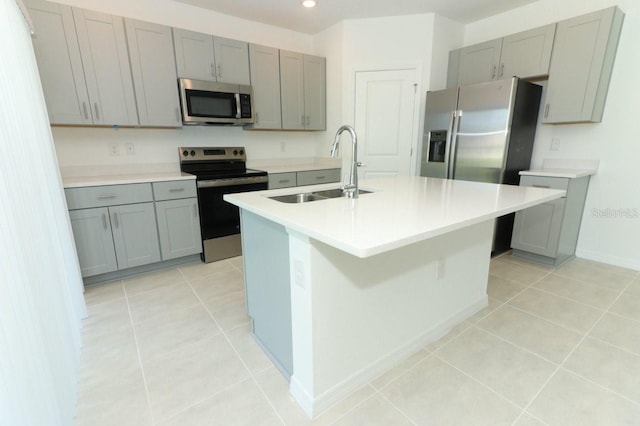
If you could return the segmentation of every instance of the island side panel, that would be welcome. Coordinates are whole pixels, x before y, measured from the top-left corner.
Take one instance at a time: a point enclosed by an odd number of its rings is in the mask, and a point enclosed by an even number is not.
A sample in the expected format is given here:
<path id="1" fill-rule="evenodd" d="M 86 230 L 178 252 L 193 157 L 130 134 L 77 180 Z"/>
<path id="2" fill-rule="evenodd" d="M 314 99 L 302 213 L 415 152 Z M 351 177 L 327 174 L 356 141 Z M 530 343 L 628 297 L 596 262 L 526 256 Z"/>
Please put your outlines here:
<path id="1" fill-rule="evenodd" d="M 291 328 L 291 310 L 289 252 L 289 236 L 283 226 L 241 209 L 241 220 L 244 272 L 248 314 L 252 320 L 252 330 L 256 339 L 282 373 L 289 379 L 293 371 Z"/>
<path id="2" fill-rule="evenodd" d="M 302 235 L 290 232 L 290 248 L 293 350 L 294 367 L 290 390 L 310 416 L 316 415 L 447 332 L 450 328 L 487 306 L 487 285 L 494 220 L 482 223 L 368 258 L 359 258 Z"/>

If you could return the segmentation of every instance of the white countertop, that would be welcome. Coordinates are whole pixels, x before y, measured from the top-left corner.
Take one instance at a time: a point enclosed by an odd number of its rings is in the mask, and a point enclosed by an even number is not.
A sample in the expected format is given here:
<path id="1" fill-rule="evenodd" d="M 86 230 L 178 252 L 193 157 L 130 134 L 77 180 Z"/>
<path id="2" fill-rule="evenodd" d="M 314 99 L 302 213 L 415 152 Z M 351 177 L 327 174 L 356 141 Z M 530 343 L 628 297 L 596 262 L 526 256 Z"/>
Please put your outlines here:
<path id="1" fill-rule="evenodd" d="M 440 235 L 563 196 L 566 191 L 527 187 L 502 185 L 410 176 L 362 180 L 359 188 L 374 191 L 369 194 L 363 194 L 356 200 L 341 198 L 316 201 L 300 204 L 289 204 L 270 199 L 269 196 L 292 194 L 339 187 L 338 183 L 224 195 L 224 199 L 238 206 L 312 238 L 359 257 L 367 257 Z"/>
<path id="2" fill-rule="evenodd" d="M 528 175 L 531 176 L 549 177 L 570 178 L 576 178 L 593 175 L 597 171 L 590 169 L 541 169 L 539 170 L 528 170 L 518 172 L 522 176 Z"/>
<path id="3" fill-rule="evenodd" d="M 157 164 L 145 164 L 139 165 L 135 164 L 82 166 L 66 167 L 61 168 L 62 181 L 65 188 L 141 183 L 177 180 L 181 180 L 196 179 L 194 175 L 180 172 L 179 168 L 176 164 L 170 163 L 165 164 L 159 163 Z"/>

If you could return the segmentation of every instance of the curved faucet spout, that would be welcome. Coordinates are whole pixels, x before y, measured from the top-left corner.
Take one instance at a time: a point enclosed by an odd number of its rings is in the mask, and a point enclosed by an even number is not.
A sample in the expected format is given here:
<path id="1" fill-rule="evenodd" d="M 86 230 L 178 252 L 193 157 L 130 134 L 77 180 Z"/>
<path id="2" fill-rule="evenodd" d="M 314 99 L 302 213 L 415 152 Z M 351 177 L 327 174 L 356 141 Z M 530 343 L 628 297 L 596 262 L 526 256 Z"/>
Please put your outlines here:
<path id="1" fill-rule="evenodd" d="M 358 198 L 358 189 L 357 168 L 358 164 L 357 159 L 357 136 L 354 128 L 349 125 L 342 125 L 337 131 L 330 152 L 331 157 L 336 157 L 341 135 L 344 131 L 348 132 L 351 138 L 352 146 L 352 159 L 348 184 L 342 187 L 348 198 Z"/>

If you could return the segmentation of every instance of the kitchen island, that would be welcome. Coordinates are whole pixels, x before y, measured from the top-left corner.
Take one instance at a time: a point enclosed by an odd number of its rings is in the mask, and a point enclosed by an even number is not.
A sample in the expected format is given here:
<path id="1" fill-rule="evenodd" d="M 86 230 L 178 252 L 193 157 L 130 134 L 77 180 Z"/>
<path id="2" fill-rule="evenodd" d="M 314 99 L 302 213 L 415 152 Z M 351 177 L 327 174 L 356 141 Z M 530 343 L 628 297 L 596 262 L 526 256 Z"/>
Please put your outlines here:
<path id="1" fill-rule="evenodd" d="M 561 197 L 565 191 L 429 178 L 403 176 L 363 181 L 360 188 L 371 192 L 356 199 L 334 198 L 295 204 L 282 203 L 270 197 L 335 188 L 337 184 L 225 195 L 225 200 L 240 207 L 241 215 L 247 307 L 256 339 L 284 375 L 290 378 L 290 392 L 312 418 L 421 348 L 445 334 L 454 326 L 487 306 L 487 285 L 494 221 L 496 217 Z"/>

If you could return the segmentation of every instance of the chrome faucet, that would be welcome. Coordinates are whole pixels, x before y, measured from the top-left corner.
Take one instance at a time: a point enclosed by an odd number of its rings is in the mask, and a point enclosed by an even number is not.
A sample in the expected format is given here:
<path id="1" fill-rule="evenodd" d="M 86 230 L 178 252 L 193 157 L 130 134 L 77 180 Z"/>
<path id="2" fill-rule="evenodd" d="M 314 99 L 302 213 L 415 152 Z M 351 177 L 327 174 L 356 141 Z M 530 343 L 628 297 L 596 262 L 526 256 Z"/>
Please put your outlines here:
<path id="1" fill-rule="evenodd" d="M 340 137 L 343 132 L 346 131 L 350 134 L 352 145 L 352 159 L 349 178 L 349 183 L 343 186 L 342 189 L 346 196 L 353 199 L 358 198 L 358 188 L 357 167 L 360 165 L 357 160 L 357 136 L 354 128 L 349 125 L 343 125 L 337 130 L 330 153 L 331 157 L 336 157 L 339 145 Z"/>

